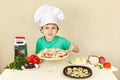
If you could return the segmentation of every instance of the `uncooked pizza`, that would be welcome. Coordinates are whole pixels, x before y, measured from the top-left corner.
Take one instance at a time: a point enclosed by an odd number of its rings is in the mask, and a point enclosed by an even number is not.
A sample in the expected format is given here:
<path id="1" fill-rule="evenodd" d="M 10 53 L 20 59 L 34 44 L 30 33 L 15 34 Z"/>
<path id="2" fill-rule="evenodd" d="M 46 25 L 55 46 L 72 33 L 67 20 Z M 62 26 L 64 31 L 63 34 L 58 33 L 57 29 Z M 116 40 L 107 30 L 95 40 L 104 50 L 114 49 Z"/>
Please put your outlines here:
<path id="1" fill-rule="evenodd" d="M 69 52 L 64 50 L 53 48 L 51 49 L 45 49 L 39 52 L 38 55 L 41 59 L 48 60 L 59 60 L 67 58 L 69 56 Z"/>

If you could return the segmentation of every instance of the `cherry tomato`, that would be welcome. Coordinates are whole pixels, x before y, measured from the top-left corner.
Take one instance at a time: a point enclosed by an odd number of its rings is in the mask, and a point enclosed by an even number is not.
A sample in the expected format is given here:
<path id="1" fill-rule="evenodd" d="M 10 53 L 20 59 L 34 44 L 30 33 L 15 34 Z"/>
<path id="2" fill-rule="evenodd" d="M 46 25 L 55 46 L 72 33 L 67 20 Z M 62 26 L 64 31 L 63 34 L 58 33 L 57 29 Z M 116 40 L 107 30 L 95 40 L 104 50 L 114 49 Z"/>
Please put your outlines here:
<path id="1" fill-rule="evenodd" d="M 36 57 L 33 58 L 33 63 L 38 64 L 40 64 L 40 58 Z"/>
<path id="2" fill-rule="evenodd" d="M 109 69 L 111 68 L 111 63 L 110 62 L 106 62 L 105 64 L 104 62 L 104 68 Z"/>

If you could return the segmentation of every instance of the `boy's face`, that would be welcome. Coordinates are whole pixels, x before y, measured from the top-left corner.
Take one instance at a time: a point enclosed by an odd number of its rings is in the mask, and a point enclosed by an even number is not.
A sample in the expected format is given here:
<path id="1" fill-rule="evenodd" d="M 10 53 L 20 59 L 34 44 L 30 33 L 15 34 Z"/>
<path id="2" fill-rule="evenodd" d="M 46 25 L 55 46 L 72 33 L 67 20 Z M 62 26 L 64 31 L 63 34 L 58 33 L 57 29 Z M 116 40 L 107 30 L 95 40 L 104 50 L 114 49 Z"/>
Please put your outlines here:
<path id="1" fill-rule="evenodd" d="M 42 32 L 46 39 L 46 40 L 50 40 L 54 39 L 54 37 L 58 31 L 58 26 L 55 24 L 48 24 L 46 25 L 41 28 L 41 32 Z"/>

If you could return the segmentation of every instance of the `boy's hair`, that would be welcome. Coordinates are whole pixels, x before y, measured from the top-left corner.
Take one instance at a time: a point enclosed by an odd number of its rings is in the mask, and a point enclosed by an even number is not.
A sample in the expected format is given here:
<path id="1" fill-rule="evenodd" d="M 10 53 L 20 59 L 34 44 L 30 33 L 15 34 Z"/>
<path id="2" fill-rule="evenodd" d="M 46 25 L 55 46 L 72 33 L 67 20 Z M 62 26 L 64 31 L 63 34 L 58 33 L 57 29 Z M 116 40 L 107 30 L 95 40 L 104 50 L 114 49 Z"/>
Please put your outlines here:
<path id="1" fill-rule="evenodd" d="M 40 32 L 43 33 L 42 30 L 44 26 L 40 27 Z M 59 29 L 59 28 L 57 24 L 53 24 L 57 26 L 57 30 L 60 30 Z M 45 24 L 47 25 L 52 24 L 54 23 L 48 23 L 50 24 Z M 57 31 L 57 32 L 58 32 L 59 31 Z"/>

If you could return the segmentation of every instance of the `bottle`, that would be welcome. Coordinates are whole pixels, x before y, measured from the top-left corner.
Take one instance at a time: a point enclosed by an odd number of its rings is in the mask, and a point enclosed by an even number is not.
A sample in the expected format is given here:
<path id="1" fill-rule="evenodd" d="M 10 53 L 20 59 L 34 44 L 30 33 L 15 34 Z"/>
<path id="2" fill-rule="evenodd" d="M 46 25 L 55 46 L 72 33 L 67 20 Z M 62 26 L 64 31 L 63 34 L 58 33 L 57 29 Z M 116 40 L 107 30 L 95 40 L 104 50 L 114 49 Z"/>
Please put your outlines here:
<path id="1" fill-rule="evenodd" d="M 17 37 L 19 36 L 15 37 L 14 46 L 14 58 L 15 60 L 17 56 L 21 56 L 26 57 L 27 55 L 27 45 L 25 41 L 25 37 Z"/>

